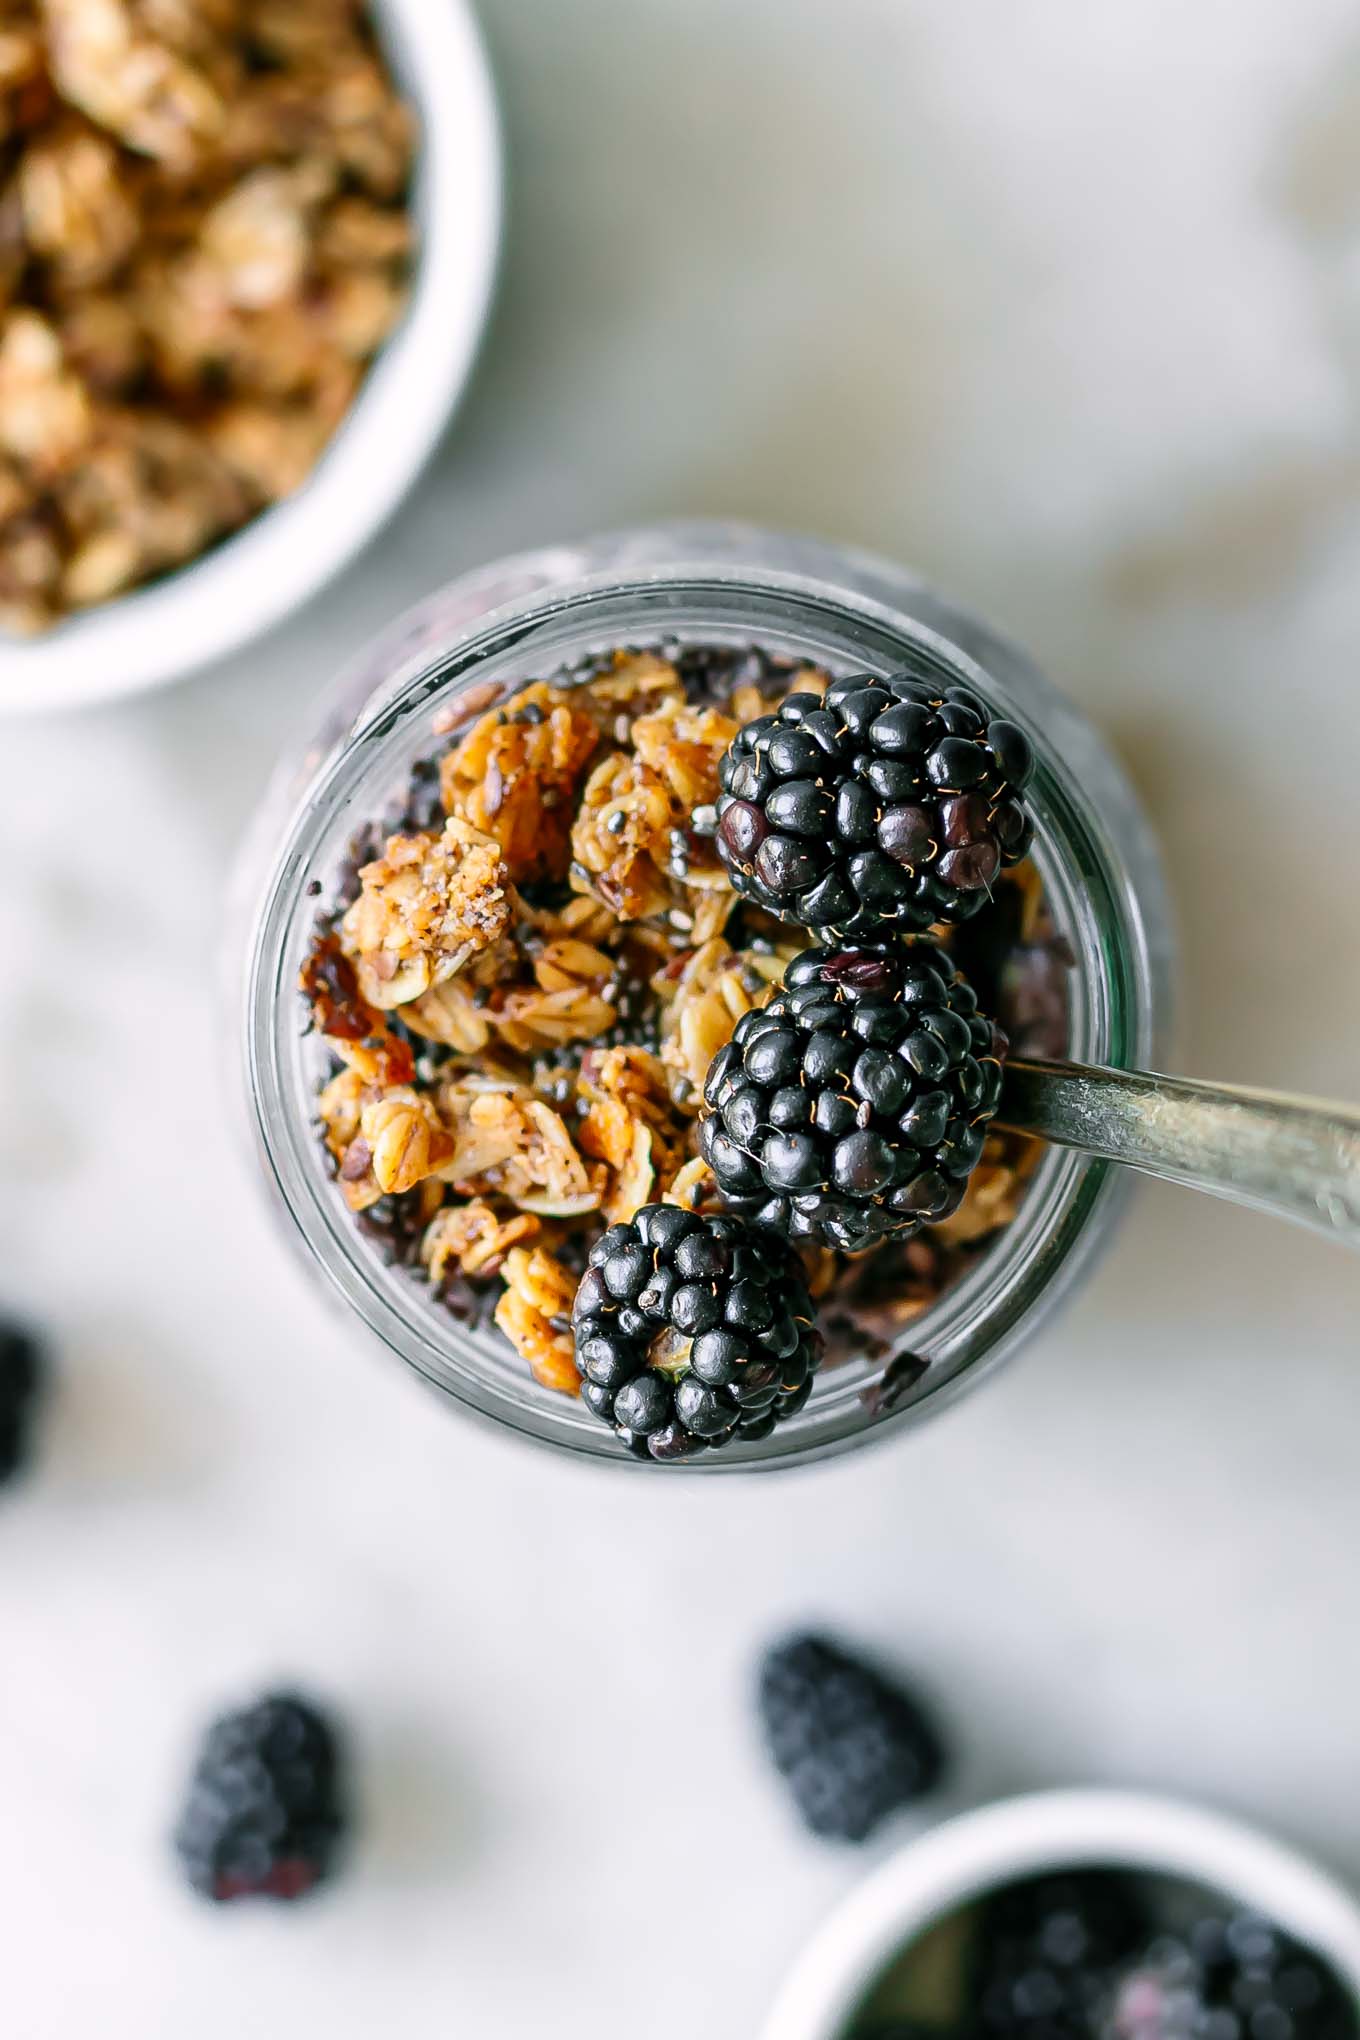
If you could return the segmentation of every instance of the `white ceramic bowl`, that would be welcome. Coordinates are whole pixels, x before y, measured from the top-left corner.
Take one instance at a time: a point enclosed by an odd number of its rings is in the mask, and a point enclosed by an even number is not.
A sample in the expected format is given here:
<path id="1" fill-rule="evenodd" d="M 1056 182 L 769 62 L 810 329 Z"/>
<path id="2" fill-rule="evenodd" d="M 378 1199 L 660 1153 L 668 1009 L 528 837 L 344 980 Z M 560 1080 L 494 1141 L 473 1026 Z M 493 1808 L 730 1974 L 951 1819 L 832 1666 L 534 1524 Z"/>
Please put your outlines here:
<path id="1" fill-rule="evenodd" d="M 373 0 L 374 18 L 394 72 L 420 120 L 414 199 L 420 241 L 411 307 L 370 371 L 350 413 L 306 485 L 211 553 L 156 584 L 65 621 L 32 642 L 0 641 L 0 714 L 40 713 L 98 702 L 163 684 L 244 645 L 313 595 L 359 551 L 395 509 L 435 447 L 470 371 L 494 282 L 501 213 L 500 140 L 493 85 L 481 39 L 466 0 Z"/>
<path id="2" fill-rule="evenodd" d="M 761 2040 L 845 2040 L 849 2022 L 875 1978 L 931 1923 L 998 1883 L 1061 1866 L 1105 1864 L 1161 1872 L 1202 1883 L 1268 1916 L 1324 1957 L 1360 2001 L 1360 1906 L 1344 1888 L 1295 1853 L 1235 1821 L 1187 1804 L 1138 1794 L 1085 1790 L 1036 1794 L 1011 1800 L 953 1819 L 902 1849 L 837 1908 L 798 1961 L 767 2022 Z"/>

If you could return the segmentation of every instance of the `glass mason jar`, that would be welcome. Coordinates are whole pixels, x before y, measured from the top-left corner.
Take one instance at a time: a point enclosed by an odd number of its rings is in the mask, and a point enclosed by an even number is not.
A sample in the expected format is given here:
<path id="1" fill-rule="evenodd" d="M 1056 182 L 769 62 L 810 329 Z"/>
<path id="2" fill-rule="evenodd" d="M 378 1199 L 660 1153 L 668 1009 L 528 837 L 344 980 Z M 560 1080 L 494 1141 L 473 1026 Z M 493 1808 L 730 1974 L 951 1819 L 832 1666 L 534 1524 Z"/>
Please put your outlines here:
<path id="1" fill-rule="evenodd" d="M 400 803 L 413 763 L 442 748 L 435 734 L 509 696 L 531 679 L 553 675 L 617 646 L 760 645 L 832 673 L 883 672 L 925 655 L 1026 728 L 1039 761 L 1029 796 L 1036 823 L 1035 854 L 1055 922 L 1077 958 L 1069 998 L 1069 1054 L 1115 1067 L 1155 1064 L 1168 1020 L 1170 935 L 1157 851 L 1128 783 L 1092 728 L 1020 652 L 893 565 L 853 551 L 740 526 L 663 526 L 523 555 L 460 578 L 411 612 L 341 675 L 319 706 L 311 739 L 282 763 L 242 856 L 237 926 L 246 925 L 242 1058 L 248 1124 L 283 1227 L 321 1283 L 431 1385 L 463 1408 L 542 1443 L 624 1466 L 638 1464 L 579 1402 L 540 1386 L 498 1332 L 459 1324 L 428 1287 L 383 1259 L 344 1206 L 315 1129 L 316 1097 L 326 1051 L 303 1034 L 298 979 L 315 920 L 317 880 L 329 884 L 358 825 Z M 1089 1269 L 1115 1223 L 1122 1185 L 1104 1165 L 1055 1149 L 1043 1153 L 1014 1218 L 962 1278 L 901 1333 L 899 1351 L 929 1358 L 892 1372 L 893 1353 L 848 1360 L 823 1374 L 808 1405 L 761 1441 L 697 1456 L 693 1469 L 711 1472 L 804 1463 L 921 1419 L 1028 1340 Z"/>

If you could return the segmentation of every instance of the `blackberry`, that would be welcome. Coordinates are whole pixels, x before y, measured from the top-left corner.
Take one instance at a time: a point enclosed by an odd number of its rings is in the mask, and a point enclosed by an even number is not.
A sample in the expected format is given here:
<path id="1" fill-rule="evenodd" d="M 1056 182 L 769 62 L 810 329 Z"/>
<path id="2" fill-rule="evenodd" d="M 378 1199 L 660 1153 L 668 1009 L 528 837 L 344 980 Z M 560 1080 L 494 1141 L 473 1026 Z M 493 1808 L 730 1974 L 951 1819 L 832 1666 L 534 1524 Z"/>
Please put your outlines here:
<path id="1" fill-rule="evenodd" d="M 1150 1922 L 1139 1881 L 1116 1869 L 1082 1868 L 1020 1880 L 987 1895 L 980 1908 L 969 1997 L 978 2034 L 999 2040 L 1089 2040 L 1103 2031 L 1117 1974 L 1145 1944 Z"/>
<path id="2" fill-rule="evenodd" d="M 790 1787 L 805 1822 L 814 1833 L 838 1840 L 861 1842 L 892 1812 L 931 1791 L 944 1771 L 944 1750 L 934 1725 L 917 1699 L 824 1637 L 809 1634 L 793 1637 L 768 1651 L 759 1676 L 759 1709 L 770 1754 Z"/>
<path id="3" fill-rule="evenodd" d="M 0 1323 L 0 1484 L 19 1472 L 27 1457 L 33 1414 L 41 1386 L 43 1368 L 39 1345 L 30 1334 L 15 1324 Z"/>
<path id="4" fill-rule="evenodd" d="M 936 922 L 964 922 L 985 902 L 999 869 L 1024 857 L 1033 829 L 1021 797 L 1035 767 L 1029 741 L 1016 724 L 996 716 L 970 690 L 909 669 L 881 681 L 858 675 L 833 682 L 824 697 L 795 692 L 774 712 L 743 727 L 721 761 L 717 845 L 737 893 L 781 918 L 839 938 L 871 936 L 890 924 L 899 931 L 923 930 Z"/>
<path id="5" fill-rule="evenodd" d="M 572 1311 L 576 1358 L 585 1404 L 637 1454 L 670 1461 L 737 1439 L 759 1439 L 806 1402 L 822 1347 L 801 1266 L 784 1238 L 727 1216 L 702 1217 L 663 1203 L 641 1207 L 630 1222 L 612 1225 L 592 1248 Z"/>
<path id="6" fill-rule="evenodd" d="M 975 996 L 942 950 L 925 941 L 858 948 L 812 947 L 793 961 L 770 1004 L 744 1016 L 709 1070 L 699 1144 L 732 1211 L 789 1233 L 854 1252 L 946 1217 L 958 1207 L 1000 1099 L 1004 1039 L 977 1010 Z"/>
<path id="7" fill-rule="evenodd" d="M 346 1821 L 341 1784 L 341 1753 L 332 1727 L 317 1709 L 292 1693 L 275 1693 L 244 1710 L 224 1715 L 209 1728 L 201 1748 L 174 1843 L 190 1884 L 206 1897 L 221 1902 L 259 1895 L 294 1901 L 329 1876 Z"/>

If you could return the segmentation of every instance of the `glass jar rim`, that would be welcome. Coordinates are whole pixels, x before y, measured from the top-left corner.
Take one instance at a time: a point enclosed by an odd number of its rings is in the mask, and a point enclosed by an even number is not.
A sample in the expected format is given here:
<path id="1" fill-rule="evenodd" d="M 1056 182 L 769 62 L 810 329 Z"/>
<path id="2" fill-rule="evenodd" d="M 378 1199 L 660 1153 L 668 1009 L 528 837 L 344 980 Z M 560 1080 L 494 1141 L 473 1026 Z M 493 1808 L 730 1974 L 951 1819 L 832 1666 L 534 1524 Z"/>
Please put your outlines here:
<path id="1" fill-rule="evenodd" d="M 1158 1014 L 1141 903 L 1090 784 L 1075 783 L 1061 761 L 1062 727 L 1078 728 L 1109 803 L 1133 803 L 1124 781 L 1086 723 L 1039 674 L 1024 669 L 1039 701 L 1018 699 L 1002 673 L 911 612 L 822 576 L 742 563 L 677 558 L 671 564 L 591 572 L 476 616 L 470 628 L 435 651 L 416 647 L 314 767 L 277 850 L 255 918 L 246 978 L 245 1075 L 254 1142 L 294 1238 L 360 1320 L 429 1382 L 496 1426 L 608 1464 L 637 1465 L 578 1403 L 507 1372 L 490 1335 L 467 1330 L 366 1242 L 326 1171 L 315 1129 L 315 1086 L 302 1080 L 296 972 L 311 920 L 307 884 L 337 864 L 343 826 L 379 811 L 382 793 L 365 803 L 364 788 L 391 785 L 408 761 L 456 733 L 454 706 L 478 688 L 476 713 L 533 679 L 552 677 L 615 645 L 759 644 L 846 671 L 884 671 L 923 655 L 1012 715 L 1032 737 L 1038 762 L 1031 797 L 1038 825 L 1036 855 L 1055 910 L 1084 967 L 1073 979 L 1072 1052 L 1080 1058 L 1123 1065 L 1149 1060 Z M 1043 1157 L 1014 1216 L 995 1245 L 914 1322 L 886 1360 L 928 1346 L 931 1366 L 897 1401 L 883 1388 L 883 1361 L 828 1369 L 806 1409 L 759 1444 L 698 1456 L 685 1470 L 750 1470 L 797 1464 L 852 1447 L 939 1408 L 1010 1352 L 1073 1285 L 1103 1237 L 1121 1185 L 1104 1166 L 1054 1149 Z M 896 576 L 904 602 L 923 590 L 906 576 L 874 562 L 879 576 Z"/>

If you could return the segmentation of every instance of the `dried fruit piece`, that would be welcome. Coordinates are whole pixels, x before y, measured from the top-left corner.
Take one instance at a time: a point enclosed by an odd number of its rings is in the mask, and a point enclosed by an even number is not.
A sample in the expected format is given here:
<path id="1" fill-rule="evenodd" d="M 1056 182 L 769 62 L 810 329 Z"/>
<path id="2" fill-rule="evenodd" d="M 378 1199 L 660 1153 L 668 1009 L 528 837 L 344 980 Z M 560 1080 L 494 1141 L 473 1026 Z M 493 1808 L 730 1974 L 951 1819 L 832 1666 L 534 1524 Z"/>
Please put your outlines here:
<path id="1" fill-rule="evenodd" d="M 367 1083 L 382 1087 L 409 1084 L 415 1076 L 414 1054 L 408 1043 L 393 1035 L 384 1016 L 360 996 L 353 967 L 334 936 L 320 938 L 309 953 L 300 973 L 300 987 L 309 1004 L 313 1026 L 328 1039 L 336 1055 Z"/>

